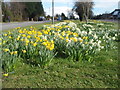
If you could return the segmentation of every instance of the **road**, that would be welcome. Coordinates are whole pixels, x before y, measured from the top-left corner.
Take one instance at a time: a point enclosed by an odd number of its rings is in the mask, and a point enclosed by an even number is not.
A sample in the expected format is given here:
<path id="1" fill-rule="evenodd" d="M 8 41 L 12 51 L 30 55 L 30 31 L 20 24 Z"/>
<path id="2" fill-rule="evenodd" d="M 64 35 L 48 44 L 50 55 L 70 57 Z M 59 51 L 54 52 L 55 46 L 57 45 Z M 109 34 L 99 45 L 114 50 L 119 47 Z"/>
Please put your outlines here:
<path id="1" fill-rule="evenodd" d="M 112 20 L 102 19 L 98 20 L 101 21 L 105 21 L 110 22 L 114 22 L 118 23 L 120 21 L 116 20 Z"/>
<path id="2" fill-rule="evenodd" d="M 16 22 L 6 23 L 2 23 L 2 30 L 6 30 L 13 29 L 17 27 L 23 27 L 32 25 L 44 23 L 48 22 L 52 22 L 50 21 L 35 21 L 37 22 L 33 21 L 28 21 L 30 22 Z M 0 23 L 0 25 L 1 25 L 1 24 Z"/>

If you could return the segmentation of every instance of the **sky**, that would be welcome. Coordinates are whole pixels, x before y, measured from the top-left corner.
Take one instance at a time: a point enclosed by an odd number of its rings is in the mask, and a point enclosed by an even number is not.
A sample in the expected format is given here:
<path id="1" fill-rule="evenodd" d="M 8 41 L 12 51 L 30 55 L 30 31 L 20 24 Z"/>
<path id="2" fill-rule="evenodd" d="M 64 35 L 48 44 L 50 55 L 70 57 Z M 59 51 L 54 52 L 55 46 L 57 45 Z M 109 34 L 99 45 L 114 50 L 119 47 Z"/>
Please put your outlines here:
<path id="1" fill-rule="evenodd" d="M 118 8 L 118 3 L 120 0 L 93 0 L 94 4 L 95 4 L 93 9 L 94 15 L 97 15 L 105 13 L 105 12 L 110 13 L 116 9 Z M 71 10 L 74 4 L 74 1 L 76 0 L 54 0 L 54 11 L 55 15 L 58 14 L 65 13 L 66 17 L 68 15 L 68 11 Z M 44 10 L 46 13 L 46 15 L 52 15 L 52 6 L 51 1 L 53 0 L 42 0 L 42 5 L 43 3 Z M 27 2 L 31 0 L 23 0 L 26 1 L 27 1 Z M 32 0 L 33 1 L 40 1 L 38 0 Z M 11 1 L 9 0 L 4 0 L 7 1 Z M 19 1 L 21 1 L 21 0 L 17 0 Z M 83 0 L 78 0 L 81 1 Z M 16 0 L 14 0 L 16 1 L 18 1 Z M 76 16 L 77 18 L 77 15 Z"/>
<path id="2" fill-rule="evenodd" d="M 94 4 L 95 4 L 93 9 L 94 15 L 97 15 L 105 13 L 110 13 L 116 9 L 118 8 L 118 3 L 120 0 L 93 0 Z M 55 14 L 61 14 L 62 12 L 66 14 L 64 15 L 67 15 L 68 10 L 71 10 L 74 4 L 74 1 L 76 0 L 55 0 L 55 4 L 54 2 L 55 6 Z M 52 6 L 50 0 L 49 2 L 45 0 L 42 0 L 43 6 L 45 10 L 47 15 L 49 14 L 52 15 Z M 82 0 L 78 0 L 80 1 Z"/>

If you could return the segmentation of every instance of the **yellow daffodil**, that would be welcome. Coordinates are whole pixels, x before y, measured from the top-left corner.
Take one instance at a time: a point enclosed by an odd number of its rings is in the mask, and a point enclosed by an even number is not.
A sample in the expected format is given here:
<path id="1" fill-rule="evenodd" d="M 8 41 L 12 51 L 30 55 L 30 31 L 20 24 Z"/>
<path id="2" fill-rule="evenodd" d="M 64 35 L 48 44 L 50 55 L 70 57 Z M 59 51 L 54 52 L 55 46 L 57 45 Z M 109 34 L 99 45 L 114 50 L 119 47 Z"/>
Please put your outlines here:
<path id="1" fill-rule="evenodd" d="M 17 54 L 18 52 L 19 51 L 14 51 L 14 54 Z"/>
<path id="2" fill-rule="evenodd" d="M 10 50 L 8 49 L 2 49 L 6 52 L 8 52 Z"/>
<path id="3" fill-rule="evenodd" d="M 30 35 L 33 33 L 30 31 L 27 33 Z"/>
<path id="4" fill-rule="evenodd" d="M 46 46 L 47 44 L 47 42 L 43 42 L 42 44 Z"/>
<path id="5" fill-rule="evenodd" d="M 26 41 L 24 42 L 29 43 L 29 40 L 27 39 L 24 40 Z"/>
<path id="6" fill-rule="evenodd" d="M 22 50 L 23 53 L 26 53 L 26 50 Z"/>
<path id="7" fill-rule="evenodd" d="M 85 37 L 82 37 L 82 39 L 85 39 Z"/>
<path id="8" fill-rule="evenodd" d="M 15 28 L 18 29 L 20 29 L 20 27 Z"/>
<path id="9" fill-rule="evenodd" d="M 10 35 L 8 38 L 12 38 Z"/>
<path id="10" fill-rule="evenodd" d="M 21 40 L 22 41 L 24 41 L 23 37 Z"/>
<path id="11" fill-rule="evenodd" d="M 26 34 L 21 35 L 24 37 L 26 37 Z"/>
<path id="12" fill-rule="evenodd" d="M 88 42 L 85 42 L 85 44 L 88 44 Z"/>
<path id="13" fill-rule="evenodd" d="M 78 34 L 77 33 L 73 33 L 74 36 L 78 37 Z"/>
<path id="14" fill-rule="evenodd" d="M 4 36 L 7 36 L 7 34 L 4 34 Z"/>
<path id="15" fill-rule="evenodd" d="M 39 41 L 42 42 L 44 40 L 40 39 Z"/>
<path id="16" fill-rule="evenodd" d="M 88 37 L 85 37 L 85 39 L 88 39 Z"/>
<path id="17" fill-rule="evenodd" d="M 81 42 L 83 42 L 82 38 L 80 41 Z"/>
<path id="18" fill-rule="evenodd" d="M 28 46 L 28 43 L 24 44 L 27 46 Z"/>
<path id="19" fill-rule="evenodd" d="M 8 76 L 8 73 L 4 74 L 2 75 L 6 77 Z"/>
<path id="20" fill-rule="evenodd" d="M 7 41 L 3 41 L 3 44 L 7 43 L 5 42 Z"/>
<path id="21" fill-rule="evenodd" d="M 61 36 L 58 37 L 61 38 L 63 40 L 65 38 Z"/>
<path id="22" fill-rule="evenodd" d="M 69 39 L 67 36 L 66 39 Z"/>
<path id="23" fill-rule="evenodd" d="M 10 52 L 11 55 L 15 54 L 13 53 L 15 52 Z"/>
<path id="24" fill-rule="evenodd" d="M 8 31 L 9 35 L 11 34 L 10 30 L 9 33 Z"/>
<path id="25" fill-rule="evenodd" d="M 37 46 L 37 45 L 36 41 L 34 44 L 33 42 L 33 46 Z"/>
<path id="26" fill-rule="evenodd" d="M 20 36 L 19 36 L 15 39 L 18 40 L 20 39 Z"/>
<path id="27" fill-rule="evenodd" d="M 51 41 L 52 45 L 54 42 L 52 39 Z"/>
<path id="28" fill-rule="evenodd" d="M 66 42 L 69 42 L 69 39 L 66 39 Z"/>
<path id="29" fill-rule="evenodd" d="M 20 33 L 23 33 L 23 31 L 21 30 L 17 31 Z"/>
<path id="30" fill-rule="evenodd" d="M 73 38 L 74 42 L 77 42 L 77 38 Z"/>
<path id="31" fill-rule="evenodd" d="M 28 34 L 27 38 L 31 38 L 30 34 L 29 36 Z"/>

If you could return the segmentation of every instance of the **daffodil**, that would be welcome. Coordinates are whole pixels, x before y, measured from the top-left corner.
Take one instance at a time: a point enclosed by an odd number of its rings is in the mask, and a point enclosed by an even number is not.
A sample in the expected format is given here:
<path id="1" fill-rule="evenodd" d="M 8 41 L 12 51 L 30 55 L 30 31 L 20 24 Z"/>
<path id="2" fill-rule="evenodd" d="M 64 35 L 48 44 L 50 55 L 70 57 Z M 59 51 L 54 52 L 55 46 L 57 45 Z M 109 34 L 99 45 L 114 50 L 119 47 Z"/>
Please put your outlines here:
<path id="1" fill-rule="evenodd" d="M 10 50 L 8 49 L 2 49 L 6 52 L 8 52 Z"/>
<path id="2" fill-rule="evenodd" d="M 8 38 L 12 38 L 10 35 Z"/>
<path id="3" fill-rule="evenodd" d="M 85 37 L 85 39 L 88 39 L 88 37 Z"/>
<path id="4" fill-rule="evenodd" d="M 69 39 L 66 39 L 66 42 L 69 42 Z"/>
<path id="5" fill-rule="evenodd" d="M 30 34 L 29 36 L 28 34 L 27 38 L 31 38 Z"/>
<path id="6" fill-rule="evenodd" d="M 20 36 L 19 36 L 15 39 L 18 40 L 20 39 Z"/>
<path id="7" fill-rule="evenodd" d="M 85 42 L 85 44 L 88 44 L 88 42 Z"/>
<path id="8" fill-rule="evenodd" d="M 3 44 L 7 43 L 5 42 L 7 41 L 3 41 Z"/>
<path id="9" fill-rule="evenodd" d="M 77 33 L 73 33 L 74 36 L 78 37 L 78 34 Z"/>
<path id="10" fill-rule="evenodd" d="M 85 36 L 81 38 L 83 39 L 87 38 L 85 37 Z"/>
<path id="11" fill-rule="evenodd" d="M 26 53 L 26 50 L 22 50 L 23 53 Z"/>
<path id="12" fill-rule="evenodd" d="M 4 36 L 7 36 L 7 34 L 4 34 Z"/>
<path id="13" fill-rule="evenodd" d="M 8 73 L 4 74 L 2 75 L 6 77 L 8 76 Z"/>
<path id="14" fill-rule="evenodd" d="M 21 35 L 24 37 L 26 37 L 26 34 Z"/>
<path id="15" fill-rule="evenodd" d="M 17 54 L 18 52 L 19 51 L 14 51 L 14 54 Z"/>
<path id="16" fill-rule="evenodd" d="M 69 39 L 69 37 L 66 37 L 66 39 Z"/>
<path id="17" fill-rule="evenodd" d="M 77 42 L 77 38 L 73 38 L 74 42 Z"/>
<path id="18" fill-rule="evenodd" d="M 9 35 L 11 34 L 10 30 L 9 33 L 8 31 Z"/>
<path id="19" fill-rule="evenodd" d="M 81 40 L 78 41 L 83 42 L 82 38 Z"/>
<path id="20" fill-rule="evenodd" d="M 31 42 L 27 39 L 25 39 L 25 42 L 27 43 Z"/>
<path id="21" fill-rule="evenodd" d="M 15 52 L 10 52 L 11 55 L 15 54 L 13 53 Z"/>
<path id="22" fill-rule="evenodd" d="M 37 45 L 36 41 L 34 44 L 33 42 L 33 46 L 37 46 Z"/>

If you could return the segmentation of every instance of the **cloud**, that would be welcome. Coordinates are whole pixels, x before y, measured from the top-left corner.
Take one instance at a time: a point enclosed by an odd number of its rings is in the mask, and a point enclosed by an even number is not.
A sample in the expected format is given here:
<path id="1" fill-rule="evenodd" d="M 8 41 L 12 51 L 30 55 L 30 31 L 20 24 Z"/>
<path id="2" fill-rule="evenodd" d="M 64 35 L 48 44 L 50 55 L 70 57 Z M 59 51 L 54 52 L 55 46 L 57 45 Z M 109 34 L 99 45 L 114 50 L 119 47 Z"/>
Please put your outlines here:
<path id="1" fill-rule="evenodd" d="M 94 8 L 103 8 L 101 9 L 105 8 L 109 8 L 112 7 L 116 5 L 118 5 L 118 3 L 116 2 L 96 2 Z"/>
<path id="2" fill-rule="evenodd" d="M 54 14 L 57 15 L 55 14 L 59 14 L 63 13 L 67 16 L 69 10 L 71 10 L 71 8 L 66 6 L 63 6 L 59 7 L 54 7 Z M 48 8 L 45 10 L 47 15 L 49 14 L 52 15 L 52 8 L 49 8 L 48 10 Z"/>
<path id="3" fill-rule="evenodd" d="M 95 2 L 119 2 L 120 0 L 92 0 Z"/>
<path id="4" fill-rule="evenodd" d="M 118 0 L 115 0 L 114 2 L 113 0 L 110 0 L 110 2 L 98 2 L 99 1 L 95 2 L 95 5 L 93 10 L 95 15 L 102 14 L 102 13 L 108 12 L 109 13 L 118 8 L 118 2 L 117 2 Z M 113 1 L 113 2 L 112 1 Z M 115 2 L 116 1 L 116 2 Z"/>
<path id="5" fill-rule="evenodd" d="M 73 2 L 73 0 L 41 0 L 44 2 L 53 2 L 51 1 L 58 2 L 63 2 L 61 3 L 68 2 Z"/>

